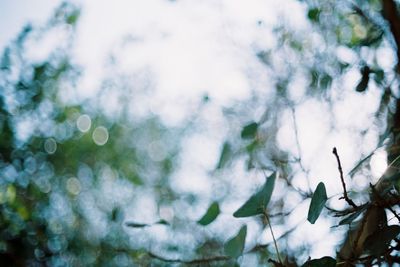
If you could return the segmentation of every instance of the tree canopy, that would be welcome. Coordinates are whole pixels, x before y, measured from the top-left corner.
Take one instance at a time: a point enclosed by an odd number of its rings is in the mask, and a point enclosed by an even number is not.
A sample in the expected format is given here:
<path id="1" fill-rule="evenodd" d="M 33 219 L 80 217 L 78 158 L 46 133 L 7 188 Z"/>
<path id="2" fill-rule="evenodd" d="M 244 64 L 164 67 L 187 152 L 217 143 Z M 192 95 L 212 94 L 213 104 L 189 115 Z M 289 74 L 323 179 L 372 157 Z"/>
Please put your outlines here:
<path id="1" fill-rule="evenodd" d="M 283 19 L 274 25 L 269 47 L 256 45 L 245 59 L 261 68 L 244 70 L 249 80 L 257 80 L 249 97 L 219 104 L 208 91 L 187 105 L 187 113 L 176 122 L 167 121 L 163 110 L 151 105 L 157 89 L 156 80 L 148 70 L 123 72 L 118 54 L 108 51 L 94 96 L 85 96 L 87 69 L 78 62 L 74 50 L 77 32 L 84 21 L 85 9 L 68 2 L 62 3 L 44 25 L 27 25 L 3 51 L 0 64 L 0 262 L 6 266 L 278 266 L 340 266 L 371 265 L 394 266 L 400 263 L 399 167 L 400 163 L 400 100 L 399 96 L 400 28 L 399 2 L 392 0 L 319 1 L 305 0 L 295 2 L 306 24 L 298 26 Z M 133 33 L 122 40 L 121 49 L 141 40 Z M 39 57 L 32 56 L 37 48 L 46 45 L 49 40 L 57 40 Z M 207 138 L 216 139 L 219 154 L 212 156 L 212 145 Z M 262 29 L 264 22 L 255 16 L 250 20 Z M 166 1 L 172 10 L 181 1 Z M 184 104 L 173 102 L 166 105 L 177 106 Z M 192 162 L 201 157 L 201 163 Z"/>

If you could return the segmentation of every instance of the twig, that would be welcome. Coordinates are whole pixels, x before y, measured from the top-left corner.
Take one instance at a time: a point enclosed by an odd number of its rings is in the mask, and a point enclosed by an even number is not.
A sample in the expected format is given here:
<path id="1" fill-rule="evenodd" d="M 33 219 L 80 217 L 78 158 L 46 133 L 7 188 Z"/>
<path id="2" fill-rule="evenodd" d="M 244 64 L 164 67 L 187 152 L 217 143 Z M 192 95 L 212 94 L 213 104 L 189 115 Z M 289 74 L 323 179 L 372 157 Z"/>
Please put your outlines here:
<path id="1" fill-rule="evenodd" d="M 263 213 L 266 220 L 268 224 L 273 240 L 277 255 L 279 263 L 282 264 L 282 262 L 278 248 L 276 239 L 275 238 L 269 218 L 267 211 L 263 211 L 265 212 Z"/>
<path id="2" fill-rule="evenodd" d="M 335 156 L 337 160 L 338 165 L 338 169 L 339 171 L 342 184 L 344 193 L 342 198 L 341 196 L 340 200 L 341 199 L 345 199 L 349 205 L 350 205 L 356 209 L 358 209 L 358 206 L 349 198 L 347 193 L 346 186 L 343 175 L 343 172 L 339 156 L 337 152 L 337 150 L 335 146 L 333 149 L 333 153 Z"/>

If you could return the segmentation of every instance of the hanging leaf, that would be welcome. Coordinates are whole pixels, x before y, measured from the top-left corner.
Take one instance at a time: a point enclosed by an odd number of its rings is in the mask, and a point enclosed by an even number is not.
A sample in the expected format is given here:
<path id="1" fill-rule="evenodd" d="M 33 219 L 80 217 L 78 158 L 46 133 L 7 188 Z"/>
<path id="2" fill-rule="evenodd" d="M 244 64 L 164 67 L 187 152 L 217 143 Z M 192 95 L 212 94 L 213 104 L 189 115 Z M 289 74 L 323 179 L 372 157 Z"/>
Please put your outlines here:
<path id="1" fill-rule="evenodd" d="M 257 133 L 258 127 L 258 123 L 254 122 L 253 122 L 249 124 L 245 126 L 244 126 L 241 132 L 241 138 L 244 139 L 254 139 Z"/>
<path id="2" fill-rule="evenodd" d="M 215 202 L 211 204 L 207 211 L 204 215 L 198 222 L 201 225 L 205 226 L 209 224 L 215 220 L 220 213 L 219 203 Z"/>
<path id="3" fill-rule="evenodd" d="M 320 182 L 317 187 L 313 195 L 310 205 L 307 220 L 313 225 L 318 218 L 327 200 L 327 196 L 325 186 L 322 182 Z"/>
<path id="4" fill-rule="evenodd" d="M 246 236 L 247 232 L 247 226 L 245 225 L 241 227 L 241 228 L 237 235 L 232 238 L 225 243 L 224 248 L 225 254 L 233 258 L 237 258 L 242 255 L 245 243 Z"/>
<path id="5" fill-rule="evenodd" d="M 365 67 L 361 68 L 361 74 L 362 76 L 360 81 L 356 88 L 356 91 L 359 92 L 364 92 L 366 89 L 368 85 L 369 81 L 369 76 L 371 72 L 371 69 L 367 66 L 363 66 Z"/>
<path id="6" fill-rule="evenodd" d="M 224 167 L 228 163 L 230 159 L 232 154 L 232 150 L 231 145 L 227 142 L 225 142 L 222 149 L 219 161 L 217 165 L 217 169 L 220 169 Z"/>
<path id="7" fill-rule="evenodd" d="M 265 184 L 262 189 L 247 200 L 232 216 L 239 218 L 240 217 L 248 217 L 260 214 L 264 212 L 270 200 L 273 190 L 275 182 L 276 176 L 277 176 L 275 171 L 273 174 L 268 177 Z"/>
<path id="8" fill-rule="evenodd" d="M 373 255 L 380 255 L 387 250 L 388 247 L 391 241 L 395 238 L 400 234 L 400 226 L 396 225 L 392 225 L 376 231 L 372 234 L 366 239 L 364 247 L 366 251 L 370 252 Z"/>
<path id="9" fill-rule="evenodd" d="M 322 267 L 320 266 L 329 267 L 335 267 L 337 263 L 335 259 L 331 257 L 326 256 L 319 259 L 310 260 L 303 264 L 302 267 Z"/>

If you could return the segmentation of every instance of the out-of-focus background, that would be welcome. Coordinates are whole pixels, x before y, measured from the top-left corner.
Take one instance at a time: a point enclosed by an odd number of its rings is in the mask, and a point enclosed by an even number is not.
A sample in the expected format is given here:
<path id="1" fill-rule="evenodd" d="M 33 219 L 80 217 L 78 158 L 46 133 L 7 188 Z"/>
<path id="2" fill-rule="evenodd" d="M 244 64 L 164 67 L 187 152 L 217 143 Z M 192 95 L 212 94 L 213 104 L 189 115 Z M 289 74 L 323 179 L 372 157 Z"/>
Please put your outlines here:
<path id="1" fill-rule="evenodd" d="M 335 227 L 339 221 L 325 210 L 314 225 L 306 220 L 312 194 L 320 181 L 326 185 L 329 208 L 344 209 L 347 203 L 339 199 L 343 192 L 332 147 L 337 146 L 351 197 L 360 203 L 366 200 L 369 183 L 375 183 L 387 166 L 388 121 L 394 111 L 391 101 L 398 95 L 396 75 L 396 46 L 378 0 L 360 1 L 277 1 L 269 0 L 235 1 L 154 0 L 144 1 L 21 1 L 1 0 L 0 50 L 0 256 L 11 266 L 165 266 L 194 263 L 216 266 L 238 264 L 242 266 L 260 266 L 278 257 L 268 225 L 260 217 L 236 218 L 231 215 L 264 184 L 266 175 L 279 171 L 268 212 L 280 255 L 299 265 L 311 257 L 335 256 L 347 230 L 346 226 Z M 235 236 L 243 225 L 247 225 L 244 252 L 238 259 L 226 258 L 226 241 Z M 212 219 L 200 220 L 211 206 Z"/>

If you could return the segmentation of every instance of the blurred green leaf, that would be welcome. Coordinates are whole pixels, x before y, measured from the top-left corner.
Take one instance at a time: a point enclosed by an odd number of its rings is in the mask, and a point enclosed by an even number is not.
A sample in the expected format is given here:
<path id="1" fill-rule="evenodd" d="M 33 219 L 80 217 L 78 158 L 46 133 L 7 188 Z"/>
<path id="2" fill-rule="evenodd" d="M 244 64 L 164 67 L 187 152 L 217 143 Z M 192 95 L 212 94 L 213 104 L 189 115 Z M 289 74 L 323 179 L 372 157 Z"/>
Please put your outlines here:
<path id="1" fill-rule="evenodd" d="M 244 126 L 241 132 L 241 138 L 244 139 L 254 139 L 257 133 L 258 127 L 258 123 L 254 122 L 253 122 L 249 124 L 245 126 Z"/>
<path id="2" fill-rule="evenodd" d="M 335 259 L 331 257 L 326 256 L 319 259 L 316 259 L 310 260 L 303 264 L 302 267 L 335 267 L 337 263 Z"/>
<path id="3" fill-rule="evenodd" d="M 245 225 L 241 227 L 241 228 L 237 235 L 232 238 L 226 242 L 224 246 L 224 250 L 226 254 L 227 255 L 233 258 L 237 258 L 242 255 L 245 244 L 245 242 L 247 231 L 247 226 Z"/>
<path id="4" fill-rule="evenodd" d="M 315 22 L 318 22 L 319 21 L 320 9 L 316 8 L 312 8 L 311 10 L 310 8 L 307 14 L 307 16 L 311 21 Z"/>
<path id="5" fill-rule="evenodd" d="M 322 182 L 320 182 L 317 187 L 312 197 L 312 198 L 309 209 L 307 220 L 313 225 L 318 218 L 327 200 L 327 196 L 325 186 Z"/>
<path id="6" fill-rule="evenodd" d="M 362 166 L 366 161 L 370 159 L 375 152 L 374 150 L 372 153 L 371 153 L 356 164 L 356 166 L 349 172 L 349 176 L 353 176 L 356 173 L 360 166 Z"/>
<path id="7" fill-rule="evenodd" d="M 220 213 L 220 210 L 218 202 L 213 202 L 208 209 L 201 219 L 197 222 L 200 224 L 204 226 L 208 225 L 209 224 L 215 220 Z"/>
<path id="8" fill-rule="evenodd" d="M 263 214 L 270 200 L 273 190 L 277 174 L 275 172 L 268 177 L 265 184 L 262 189 L 247 200 L 232 216 L 239 218 L 240 217 L 248 217 L 260 214 Z"/>
<path id="9" fill-rule="evenodd" d="M 366 251 L 367 251 L 373 255 L 380 255 L 384 252 L 385 252 L 389 245 L 392 240 L 397 237 L 400 233 L 400 226 L 396 225 L 392 225 L 376 231 L 366 239 L 364 247 Z"/>
<path id="10" fill-rule="evenodd" d="M 126 222 L 125 225 L 129 227 L 137 228 L 141 228 L 149 226 L 148 224 L 137 223 L 133 222 Z"/>
<path id="11" fill-rule="evenodd" d="M 232 156 L 232 150 L 231 145 L 227 142 L 225 142 L 222 149 L 219 161 L 217 165 L 217 169 L 220 169 L 226 166 L 227 162 L 228 163 Z"/>

